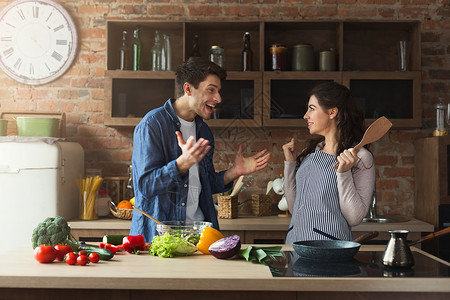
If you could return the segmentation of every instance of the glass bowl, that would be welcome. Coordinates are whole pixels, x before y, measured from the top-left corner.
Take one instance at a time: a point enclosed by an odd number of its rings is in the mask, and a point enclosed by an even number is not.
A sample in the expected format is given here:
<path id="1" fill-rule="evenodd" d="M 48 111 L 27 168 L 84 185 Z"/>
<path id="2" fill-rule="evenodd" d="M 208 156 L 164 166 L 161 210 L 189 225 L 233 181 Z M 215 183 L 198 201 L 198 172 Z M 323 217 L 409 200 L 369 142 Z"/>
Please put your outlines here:
<path id="1" fill-rule="evenodd" d="M 184 238 L 195 245 L 197 244 L 200 238 L 201 233 L 205 227 L 211 227 L 214 225 L 210 222 L 196 221 L 187 222 L 183 221 L 163 221 L 164 225 L 158 224 L 156 226 L 157 232 L 161 235 L 168 233 Z"/>

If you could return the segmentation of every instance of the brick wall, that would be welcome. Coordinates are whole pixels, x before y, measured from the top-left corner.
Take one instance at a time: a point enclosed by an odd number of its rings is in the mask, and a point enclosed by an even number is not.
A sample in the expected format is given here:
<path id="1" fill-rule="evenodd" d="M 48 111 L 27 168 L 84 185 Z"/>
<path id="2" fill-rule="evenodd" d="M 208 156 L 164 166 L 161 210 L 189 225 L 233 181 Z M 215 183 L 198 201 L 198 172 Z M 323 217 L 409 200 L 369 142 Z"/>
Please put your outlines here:
<path id="1" fill-rule="evenodd" d="M 63 77 L 49 84 L 34 87 L 18 84 L 0 71 L 0 111 L 48 111 L 67 112 L 67 134 L 70 139 L 81 143 L 85 150 L 87 167 L 103 169 L 104 174 L 124 174 L 130 161 L 132 150 L 132 129 L 115 129 L 103 125 L 104 90 L 104 74 L 106 67 L 106 19 L 205 20 L 211 19 L 248 20 L 355 19 L 380 20 L 420 20 L 422 24 L 422 59 L 423 81 L 422 90 L 423 112 L 423 130 L 393 130 L 372 148 L 377 166 L 377 179 L 378 213 L 399 213 L 412 215 L 414 211 L 413 203 L 414 179 L 414 140 L 430 134 L 434 123 L 434 105 L 442 95 L 446 102 L 450 102 L 450 1 L 410 0 L 306 0 L 302 1 L 288 0 L 227 0 L 221 1 L 157 0 L 126 0 L 122 1 L 106 0 L 89 1 L 62 0 L 57 1 L 66 8 L 75 20 L 80 37 L 79 53 L 72 67 Z M 246 190 L 240 196 L 244 198 L 250 193 L 264 190 L 268 181 L 283 173 L 283 158 L 281 146 L 294 136 L 300 149 L 309 137 L 306 130 L 225 128 L 213 130 L 216 136 L 216 167 L 219 171 L 229 166 L 239 143 L 246 145 L 245 153 L 249 155 L 263 148 L 269 149 L 273 155 L 270 166 L 266 169 L 247 178 Z M 12 1 L 0 1 L 1 9 Z"/>

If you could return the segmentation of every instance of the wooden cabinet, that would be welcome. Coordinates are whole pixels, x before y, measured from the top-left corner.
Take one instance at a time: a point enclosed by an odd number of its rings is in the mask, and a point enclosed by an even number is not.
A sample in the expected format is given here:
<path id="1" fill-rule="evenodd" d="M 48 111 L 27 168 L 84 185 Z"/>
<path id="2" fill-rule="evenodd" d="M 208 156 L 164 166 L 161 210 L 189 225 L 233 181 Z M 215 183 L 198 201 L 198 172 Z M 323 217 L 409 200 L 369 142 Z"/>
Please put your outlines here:
<path id="1" fill-rule="evenodd" d="M 151 71 L 150 53 L 156 30 L 161 34 L 171 34 L 173 69 L 191 56 L 193 37 L 198 34 L 200 52 L 203 58 L 208 58 L 211 45 L 221 45 L 225 50 L 225 61 L 224 66 L 228 73 L 221 92 L 223 100 L 217 118 L 206 121 L 210 127 L 306 127 L 303 119 L 308 99 L 308 93 L 316 83 L 326 81 L 336 81 L 349 87 L 364 110 L 368 124 L 381 115 L 387 116 L 396 128 L 421 127 L 420 70 L 420 23 L 416 21 L 375 22 L 355 21 L 304 21 L 272 22 L 268 21 L 240 22 L 227 21 L 221 22 L 193 21 L 183 22 L 131 21 L 107 21 L 107 65 L 105 89 L 105 124 L 109 126 L 135 126 L 148 111 L 161 105 L 170 97 L 175 97 L 175 71 Z M 122 30 L 128 31 L 128 45 L 132 43 L 132 33 L 136 26 L 141 26 L 143 71 L 119 71 L 119 51 L 122 41 Z M 310 43 L 314 50 L 314 71 L 291 71 L 293 45 Z M 285 44 L 288 49 L 286 56 L 286 71 L 272 71 L 272 59 L 268 48 L 275 43 Z M 253 72 L 241 72 L 241 53 L 243 46 L 243 34 L 250 31 L 253 54 Z M 319 71 L 319 52 L 331 49 L 336 55 L 336 70 L 331 72 Z M 410 52 L 408 71 L 398 71 L 398 54 L 397 45 L 400 40 L 407 40 Z"/>
<path id="2" fill-rule="evenodd" d="M 435 226 L 436 230 L 441 230 L 450 227 L 450 136 L 442 137 L 429 137 L 418 139 L 415 143 L 416 156 L 415 157 L 415 183 L 414 203 L 415 209 L 415 216 Z M 450 235 L 445 235 L 424 243 L 426 250 L 450 262 Z"/>

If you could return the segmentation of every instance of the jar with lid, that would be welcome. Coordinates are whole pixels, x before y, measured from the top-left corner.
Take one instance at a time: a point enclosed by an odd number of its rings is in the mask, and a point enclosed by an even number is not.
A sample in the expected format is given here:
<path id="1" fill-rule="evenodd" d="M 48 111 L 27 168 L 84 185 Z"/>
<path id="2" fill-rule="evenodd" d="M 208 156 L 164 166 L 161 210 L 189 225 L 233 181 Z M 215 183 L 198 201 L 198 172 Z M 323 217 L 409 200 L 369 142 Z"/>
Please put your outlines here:
<path id="1" fill-rule="evenodd" d="M 313 46 L 309 44 L 300 44 L 293 46 L 292 57 L 292 70 L 295 71 L 313 71 L 314 69 L 314 55 Z"/>
<path id="2" fill-rule="evenodd" d="M 224 66 L 224 48 L 223 48 L 219 46 L 215 45 L 211 47 L 210 52 L 210 61 L 215 63 L 221 67 L 223 68 Z"/>
<path id="3" fill-rule="evenodd" d="M 109 204 L 112 200 L 112 199 L 109 195 L 107 190 L 99 190 L 98 193 L 96 200 L 97 215 L 100 217 L 109 215 L 110 213 Z"/>
<path id="4" fill-rule="evenodd" d="M 279 44 L 272 44 L 269 49 L 269 51 L 271 59 L 271 69 L 274 71 L 280 70 L 281 71 L 286 70 L 286 59 L 287 49 L 286 45 L 277 43 Z"/>
<path id="5" fill-rule="evenodd" d="M 433 132 L 433 136 L 446 136 L 448 133 L 445 126 L 446 122 L 446 110 L 447 106 L 445 104 L 440 101 L 439 103 L 434 106 L 436 110 L 436 128 Z"/>

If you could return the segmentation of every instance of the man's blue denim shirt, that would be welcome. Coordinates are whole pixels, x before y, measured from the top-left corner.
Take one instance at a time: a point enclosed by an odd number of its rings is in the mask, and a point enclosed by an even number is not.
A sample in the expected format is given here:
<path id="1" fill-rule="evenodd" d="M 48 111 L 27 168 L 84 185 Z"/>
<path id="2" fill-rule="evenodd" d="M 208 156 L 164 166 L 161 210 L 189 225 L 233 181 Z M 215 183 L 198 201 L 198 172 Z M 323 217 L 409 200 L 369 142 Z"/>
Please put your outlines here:
<path id="1" fill-rule="evenodd" d="M 135 206 L 161 221 L 185 221 L 189 174 L 187 172 L 184 176 L 180 176 L 175 161 L 182 153 L 175 132 L 180 130 L 180 122 L 174 111 L 172 104 L 176 99 L 169 99 L 164 105 L 147 113 L 135 129 L 134 134 L 132 162 L 135 199 Z M 199 206 L 204 214 L 205 220 L 213 223 L 214 228 L 219 229 L 217 216 L 212 198 L 212 194 L 224 192 L 232 187 L 232 182 L 224 186 L 224 171 L 216 172 L 213 165 L 214 143 L 213 135 L 210 129 L 198 115 L 195 119 L 196 125 L 196 139 L 203 138 L 207 140 L 212 148 L 199 163 L 199 173 L 202 189 L 199 198 Z M 155 222 L 135 210 L 132 219 L 130 235 L 142 234 L 147 242 L 151 242 L 153 238 L 157 234 Z"/>

